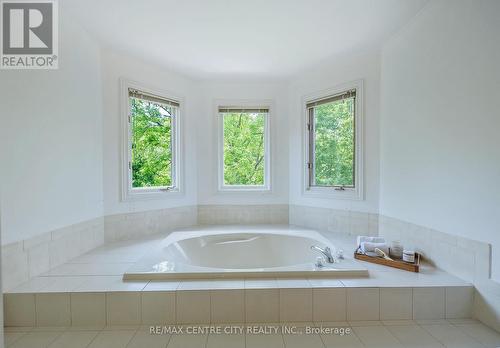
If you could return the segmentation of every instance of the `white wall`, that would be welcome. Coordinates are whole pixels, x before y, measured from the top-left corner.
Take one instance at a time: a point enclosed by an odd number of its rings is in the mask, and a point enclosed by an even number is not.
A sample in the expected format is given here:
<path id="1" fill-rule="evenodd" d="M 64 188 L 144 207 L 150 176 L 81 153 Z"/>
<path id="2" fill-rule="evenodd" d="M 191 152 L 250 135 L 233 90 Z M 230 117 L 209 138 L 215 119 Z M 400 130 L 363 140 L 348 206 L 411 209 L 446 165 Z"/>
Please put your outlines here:
<path id="1" fill-rule="evenodd" d="M 199 106 L 197 117 L 198 161 L 198 201 L 200 205 L 213 204 L 288 204 L 288 127 L 287 90 L 285 84 L 275 82 L 263 83 L 251 82 L 243 83 L 204 82 L 198 84 Z M 214 109 L 215 101 L 220 99 L 229 100 L 272 100 L 274 105 L 271 115 L 270 133 L 271 147 L 271 192 L 247 192 L 243 193 L 233 192 L 218 192 L 218 185 L 217 178 L 218 168 L 217 129 L 216 114 Z"/>
<path id="2" fill-rule="evenodd" d="M 103 118 L 104 200 L 105 204 L 104 211 L 105 215 L 159 209 L 196 204 L 196 149 L 197 105 L 192 81 L 184 77 L 144 62 L 138 59 L 105 49 L 102 53 L 103 91 Z M 181 132 L 184 147 L 183 156 L 180 160 L 184 165 L 184 172 L 183 185 L 185 190 L 182 196 L 175 195 L 170 198 L 129 201 L 125 202 L 121 201 L 121 135 L 120 94 L 120 81 L 122 77 L 138 82 L 147 87 L 168 91 L 177 96 L 183 97 L 185 101 Z"/>
<path id="3" fill-rule="evenodd" d="M 381 91 L 381 189 L 380 212 L 385 215 L 452 234 L 491 243 L 493 252 L 493 278 L 500 282 L 500 186 L 498 182 L 500 178 L 500 138 L 498 134 L 500 127 L 500 40 L 500 2 L 492 0 L 471 1 L 441 0 L 432 2 L 408 25 L 385 45 L 382 56 Z"/>
<path id="4" fill-rule="evenodd" d="M 57 228 L 102 216 L 102 134 L 100 61 L 99 48 L 80 27 L 62 12 L 60 16 L 60 50 L 58 70 L 34 70 L 0 71 L 0 166 L 0 181 L 2 185 L 2 227 L 2 245 L 28 238 Z"/>
<path id="5" fill-rule="evenodd" d="M 290 130 L 290 151 L 289 176 L 290 204 L 311 206 L 343 210 L 350 210 L 374 213 L 378 212 L 379 150 L 379 137 L 378 133 L 379 113 L 379 93 L 380 53 L 378 49 L 372 49 L 364 51 L 355 52 L 324 63 L 309 71 L 304 72 L 290 83 L 289 90 L 289 102 L 290 110 L 288 123 Z M 364 82 L 364 181 L 365 191 L 364 200 L 351 200 L 309 197 L 303 195 L 302 190 L 303 185 L 302 176 L 305 160 L 302 155 L 303 123 L 302 97 L 306 95 L 341 85 L 362 78 Z"/>

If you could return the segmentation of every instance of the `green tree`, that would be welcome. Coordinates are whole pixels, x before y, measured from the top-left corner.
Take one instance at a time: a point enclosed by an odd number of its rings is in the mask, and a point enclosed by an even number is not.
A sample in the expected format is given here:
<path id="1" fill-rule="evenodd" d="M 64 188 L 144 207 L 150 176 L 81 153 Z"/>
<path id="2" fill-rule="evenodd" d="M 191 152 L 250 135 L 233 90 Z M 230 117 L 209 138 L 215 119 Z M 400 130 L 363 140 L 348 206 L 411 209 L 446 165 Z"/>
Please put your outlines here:
<path id="1" fill-rule="evenodd" d="M 336 101 L 320 105 L 315 108 L 315 122 L 314 126 L 315 134 L 315 184 L 318 186 L 330 186 L 339 185 L 350 186 L 354 185 L 354 98 L 350 98 L 339 101 Z"/>
<path id="2" fill-rule="evenodd" d="M 172 148 L 171 144 L 172 134 L 172 111 L 171 107 L 139 99 L 132 98 L 131 102 L 132 156 L 132 187 L 136 188 L 143 187 L 147 187 L 172 186 Z"/>
<path id="3" fill-rule="evenodd" d="M 223 113 L 224 155 L 224 183 L 227 185 L 264 185 L 265 146 L 264 142 L 265 120 L 266 114 L 260 113 Z"/>

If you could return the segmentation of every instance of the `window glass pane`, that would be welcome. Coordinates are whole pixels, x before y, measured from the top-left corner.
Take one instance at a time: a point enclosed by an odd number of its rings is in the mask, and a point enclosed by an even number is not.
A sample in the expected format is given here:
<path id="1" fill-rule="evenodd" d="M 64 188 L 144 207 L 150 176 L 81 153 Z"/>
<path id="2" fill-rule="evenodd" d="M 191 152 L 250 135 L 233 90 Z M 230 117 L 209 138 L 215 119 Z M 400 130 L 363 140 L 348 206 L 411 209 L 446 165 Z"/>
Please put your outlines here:
<path id="1" fill-rule="evenodd" d="M 222 113 L 223 120 L 224 160 L 224 185 L 264 185 L 265 169 L 265 121 L 266 113 Z"/>
<path id="2" fill-rule="evenodd" d="M 163 187 L 172 186 L 172 118 L 175 107 L 170 106 L 135 98 L 130 98 L 131 102 L 132 169 L 132 188 Z"/>
<path id="3" fill-rule="evenodd" d="M 354 153 L 355 149 L 354 138 L 354 98 L 347 98 L 347 99 L 331 102 L 314 107 L 314 181 L 313 185 L 320 186 L 354 186 Z"/>

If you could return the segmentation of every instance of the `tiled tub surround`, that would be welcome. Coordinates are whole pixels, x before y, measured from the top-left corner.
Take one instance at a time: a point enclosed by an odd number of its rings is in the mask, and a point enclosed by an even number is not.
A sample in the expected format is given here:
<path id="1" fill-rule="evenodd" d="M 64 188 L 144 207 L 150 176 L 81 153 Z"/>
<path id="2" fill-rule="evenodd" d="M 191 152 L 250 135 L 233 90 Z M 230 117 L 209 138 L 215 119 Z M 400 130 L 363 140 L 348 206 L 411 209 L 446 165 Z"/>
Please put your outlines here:
<path id="1" fill-rule="evenodd" d="M 325 279 L 258 279 L 144 282 L 123 282 L 122 273 L 161 240 L 163 236 L 139 241 L 121 241 L 102 246 L 32 279 L 4 295 L 5 325 L 10 326 L 119 326 L 170 323 L 197 323 L 306 322 L 382 320 L 408 320 L 458 318 L 470 318 L 473 299 L 473 288 L 467 283 L 455 277 L 431 267 L 424 267 L 422 273 L 418 274 L 388 268 L 355 260 L 370 269 L 370 277 L 360 278 Z M 336 244 L 346 249 L 353 241 L 353 237 L 336 240 Z"/>
<path id="2" fill-rule="evenodd" d="M 389 240 L 400 240 L 403 245 L 411 246 L 438 267 L 473 284 L 475 289 L 474 316 L 500 332 L 500 284 L 490 279 L 491 261 L 491 244 L 477 241 L 449 234 L 381 215 L 379 219 L 379 235 Z"/>
<path id="3" fill-rule="evenodd" d="M 251 224 L 288 224 L 289 220 L 289 206 L 286 204 L 275 204 L 271 205 L 198 205 L 198 224 L 203 225 Z"/>
<path id="4" fill-rule="evenodd" d="M 186 206 L 156 210 L 110 215 L 104 217 L 105 233 L 105 241 L 108 242 L 123 240 L 142 238 L 160 233 L 169 232 L 180 228 L 194 226 L 198 224 L 198 210 L 197 206 Z"/>
<path id="5" fill-rule="evenodd" d="M 361 235 L 378 236 L 378 214 L 368 213 L 355 211 L 341 210 L 325 208 L 294 205 L 289 205 L 289 224 L 313 229 L 327 233 L 341 234 L 354 236 Z"/>
<path id="6" fill-rule="evenodd" d="M 12 243 L 2 246 L 2 283 L 3 289 L 10 289 L 32 278 L 91 250 L 96 248 L 104 243 L 104 223 L 103 218 L 99 218 L 87 221 L 44 233 L 32 238 Z"/>

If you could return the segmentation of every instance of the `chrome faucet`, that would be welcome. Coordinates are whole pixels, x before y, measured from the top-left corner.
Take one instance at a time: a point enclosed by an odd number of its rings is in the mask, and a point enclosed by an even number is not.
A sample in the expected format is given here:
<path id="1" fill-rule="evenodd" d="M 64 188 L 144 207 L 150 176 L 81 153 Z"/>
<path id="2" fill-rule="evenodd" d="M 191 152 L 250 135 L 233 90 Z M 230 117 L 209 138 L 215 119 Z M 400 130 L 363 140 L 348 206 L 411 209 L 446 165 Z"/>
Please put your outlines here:
<path id="1" fill-rule="evenodd" d="M 331 250 L 329 247 L 321 248 L 318 246 L 313 246 L 315 245 L 311 246 L 311 250 L 317 251 L 323 254 L 325 257 L 328 263 L 335 263 L 335 260 L 331 252 Z"/>

